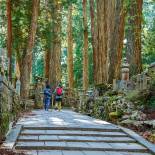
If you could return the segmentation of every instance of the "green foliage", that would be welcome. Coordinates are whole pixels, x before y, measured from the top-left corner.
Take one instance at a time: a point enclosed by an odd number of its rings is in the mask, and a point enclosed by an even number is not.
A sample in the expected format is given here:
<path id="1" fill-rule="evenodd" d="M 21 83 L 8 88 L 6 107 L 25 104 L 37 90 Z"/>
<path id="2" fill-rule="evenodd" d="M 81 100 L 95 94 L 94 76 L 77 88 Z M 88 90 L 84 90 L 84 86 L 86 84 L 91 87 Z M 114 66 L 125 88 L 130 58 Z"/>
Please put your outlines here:
<path id="1" fill-rule="evenodd" d="M 150 91 L 148 90 L 143 91 L 139 91 L 135 90 L 136 91 L 132 91 L 127 94 L 126 99 L 130 101 L 135 103 L 137 105 L 146 105 L 148 100 L 150 99 Z"/>
<path id="2" fill-rule="evenodd" d="M 11 122 L 16 121 L 19 116 L 21 111 L 23 110 L 20 103 L 20 99 L 18 95 L 13 91 L 4 85 L 4 86 L 0 93 L 0 103 L 1 103 L 0 107 L 1 111 L 0 116 L 0 142 L 3 139 L 8 131 L 9 126 Z M 12 105 L 9 105 L 10 104 Z"/>
<path id="3" fill-rule="evenodd" d="M 21 1 L 23 0 L 17 0 L 12 2 L 12 22 L 13 40 L 13 52 L 16 54 L 17 58 L 19 61 L 20 63 L 21 58 L 23 55 L 23 53 L 26 49 L 27 42 L 29 33 L 29 29 L 31 20 L 32 10 L 32 1 L 27 0 Z"/>
<path id="4" fill-rule="evenodd" d="M 117 111 L 113 112 L 110 112 L 109 114 L 109 118 L 112 122 L 116 122 L 119 118 L 121 118 L 123 114 L 122 111 Z"/>
<path id="5" fill-rule="evenodd" d="M 137 96 L 139 95 L 139 91 L 135 90 L 134 90 L 130 92 L 129 91 L 126 97 L 126 99 L 130 101 L 134 101 L 137 100 Z"/>
<path id="6" fill-rule="evenodd" d="M 152 96 L 148 102 L 148 108 L 154 110 L 155 110 L 155 96 L 153 96 L 153 98 Z"/>
<path id="7" fill-rule="evenodd" d="M 145 36 L 144 44 L 143 49 L 144 49 L 143 56 L 143 62 L 146 67 L 149 63 L 150 64 L 155 61 L 155 43 L 154 45 L 155 39 L 155 22 L 154 20 L 153 26 L 149 31 L 144 34 Z"/>
<path id="8" fill-rule="evenodd" d="M 3 139 L 4 137 L 4 136 L 8 130 L 9 126 L 10 118 L 10 114 L 7 112 L 3 112 L 5 113 L 1 113 L 0 118 L 1 119 L 0 122 L 1 123 L 0 128 L 0 139 Z"/>
<path id="9" fill-rule="evenodd" d="M 6 18 L 7 20 L 6 15 L 6 1 L 5 0 L 1 0 L 0 3 L 0 48 L 5 48 L 6 46 L 6 38 L 7 28 L 6 30 L 7 26 Z"/>
<path id="10" fill-rule="evenodd" d="M 152 0 L 149 1 L 149 2 L 146 0 L 144 2 L 143 8 L 144 7 L 143 11 L 144 17 L 143 31 L 143 35 L 141 36 L 143 36 L 142 41 L 143 41 L 142 45 L 143 49 L 142 56 L 143 54 L 143 62 L 144 68 L 145 68 L 151 63 L 155 61 L 155 44 L 154 46 L 155 38 L 155 2 Z"/>

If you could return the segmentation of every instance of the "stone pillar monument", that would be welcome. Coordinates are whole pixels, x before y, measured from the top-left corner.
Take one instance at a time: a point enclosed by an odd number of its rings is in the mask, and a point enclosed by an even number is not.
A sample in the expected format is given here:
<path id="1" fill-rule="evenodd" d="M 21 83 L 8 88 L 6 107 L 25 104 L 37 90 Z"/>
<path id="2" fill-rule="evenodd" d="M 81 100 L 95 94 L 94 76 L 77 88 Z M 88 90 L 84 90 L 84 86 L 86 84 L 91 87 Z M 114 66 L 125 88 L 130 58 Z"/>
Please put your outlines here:
<path id="1" fill-rule="evenodd" d="M 122 74 L 122 80 L 127 81 L 129 81 L 129 64 L 127 63 L 127 59 L 125 58 L 123 63 L 122 64 L 121 72 Z"/>
<path id="2" fill-rule="evenodd" d="M 140 90 L 141 86 L 141 75 L 139 74 L 137 75 L 136 88 L 138 90 Z"/>
<path id="3" fill-rule="evenodd" d="M 122 64 L 121 71 L 121 76 L 122 74 L 121 79 L 121 88 L 124 89 L 122 90 L 127 89 L 127 83 L 129 80 L 129 64 L 127 63 L 127 59 L 125 58 Z"/>
<path id="4" fill-rule="evenodd" d="M 19 79 L 16 81 L 16 91 L 20 96 L 20 93 L 21 83 Z"/>

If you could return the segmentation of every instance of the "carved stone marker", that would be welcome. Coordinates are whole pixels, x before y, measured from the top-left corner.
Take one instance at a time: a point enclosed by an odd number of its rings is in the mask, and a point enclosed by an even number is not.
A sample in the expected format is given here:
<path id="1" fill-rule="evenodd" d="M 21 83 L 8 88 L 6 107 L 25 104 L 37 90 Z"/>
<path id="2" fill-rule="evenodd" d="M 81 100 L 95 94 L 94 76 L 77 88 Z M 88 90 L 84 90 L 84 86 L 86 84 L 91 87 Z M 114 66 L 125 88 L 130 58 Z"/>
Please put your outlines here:
<path id="1" fill-rule="evenodd" d="M 20 93 L 21 83 L 19 79 L 16 81 L 16 91 L 20 96 Z"/>

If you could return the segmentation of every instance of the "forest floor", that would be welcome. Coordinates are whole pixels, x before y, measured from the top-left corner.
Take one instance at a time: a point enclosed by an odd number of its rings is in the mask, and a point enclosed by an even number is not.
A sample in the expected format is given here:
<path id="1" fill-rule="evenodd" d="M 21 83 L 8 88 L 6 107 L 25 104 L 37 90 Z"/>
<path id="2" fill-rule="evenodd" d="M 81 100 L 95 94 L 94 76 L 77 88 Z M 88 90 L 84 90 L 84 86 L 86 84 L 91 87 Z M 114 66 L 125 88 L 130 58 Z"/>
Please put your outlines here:
<path id="1" fill-rule="evenodd" d="M 4 149 L 0 149 L 0 155 L 26 155 L 23 153 L 18 153 L 12 150 Z"/>
<path id="2" fill-rule="evenodd" d="M 129 128 L 137 133 L 147 140 L 150 141 L 150 142 L 155 144 L 155 132 L 152 125 L 147 124 L 143 123 L 139 125 L 134 125 L 132 124 L 124 126 L 128 128 Z M 146 117 L 146 121 L 150 121 L 155 120 L 155 111 L 150 110 L 146 110 L 148 111 L 145 111 Z"/>

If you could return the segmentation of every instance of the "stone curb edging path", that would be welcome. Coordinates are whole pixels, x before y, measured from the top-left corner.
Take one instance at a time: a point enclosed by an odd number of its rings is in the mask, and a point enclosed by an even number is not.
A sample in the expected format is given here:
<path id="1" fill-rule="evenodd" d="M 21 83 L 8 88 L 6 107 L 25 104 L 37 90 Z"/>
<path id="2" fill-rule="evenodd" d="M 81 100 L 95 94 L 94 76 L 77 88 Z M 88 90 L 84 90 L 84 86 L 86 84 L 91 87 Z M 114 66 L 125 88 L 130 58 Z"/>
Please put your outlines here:
<path id="1" fill-rule="evenodd" d="M 120 130 L 121 129 L 125 132 L 131 137 L 141 144 L 148 148 L 154 155 L 155 153 L 155 145 L 149 142 L 139 135 L 133 131 L 131 130 L 120 126 Z"/>
<path id="2" fill-rule="evenodd" d="M 23 116 L 17 123 L 16 128 L 18 129 L 13 129 L 11 132 L 13 135 L 7 138 L 5 145 L 6 147 L 13 148 L 18 151 L 26 151 L 25 154 L 40 155 L 87 155 L 94 155 L 98 154 L 107 155 L 148 155 L 155 154 L 155 146 L 144 139 L 132 131 L 119 126 L 114 125 L 110 123 L 100 120 L 95 119 L 69 110 L 64 110 L 60 112 L 56 111 L 52 111 L 46 112 L 42 110 L 36 110 L 32 111 L 32 115 Z"/>
<path id="3" fill-rule="evenodd" d="M 2 148 L 13 149 L 15 145 L 17 138 L 18 140 L 18 136 L 19 136 L 22 129 L 22 125 L 17 125 L 11 129 L 7 136 L 5 141 L 2 146 Z"/>

